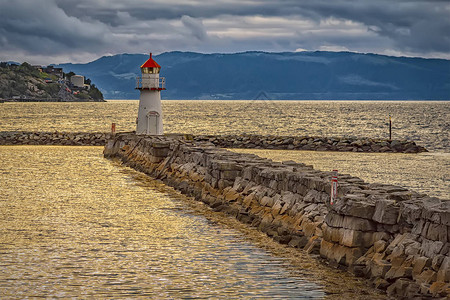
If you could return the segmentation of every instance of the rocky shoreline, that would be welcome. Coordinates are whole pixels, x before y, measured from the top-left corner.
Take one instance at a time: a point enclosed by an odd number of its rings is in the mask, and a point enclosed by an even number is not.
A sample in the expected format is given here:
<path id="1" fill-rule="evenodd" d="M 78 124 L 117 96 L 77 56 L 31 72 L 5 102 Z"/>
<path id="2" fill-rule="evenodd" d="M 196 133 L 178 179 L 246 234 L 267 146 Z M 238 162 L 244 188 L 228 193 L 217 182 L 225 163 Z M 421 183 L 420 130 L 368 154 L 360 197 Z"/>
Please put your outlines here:
<path id="1" fill-rule="evenodd" d="M 72 132 L 35 132 L 13 131 L 8 132 L 0 132 L 0 145 L 57 145 L 80 146 L 105 146 L 105 141 L 111 137 L 111 133 L 94 133 Z"/>
<path id="2" fill-rule="evenodd" d="M 265 149 L 288 150 L 333 151 L 347 152 L 390 153 L 415 153 L 428 152 L 424 147 L 417 145 L 414 141 L 400 140 L 387 140 L 367 138 L 345 137 L 341 138 L 313 137 L 304 136 L 300 137 L 288 136 L 274 136 L 252 135 L 243 134 L 239 135 L 189 135 L 184 135 L 187 139 L 199 142 L 207 142 L 212 144 L 217 147 L 225 148 Z M 98 133 L 74 132 L 40 132 L 11 131 L 7 132 L 0 132 L 0 145 L 76 145 L 103 146 L 107 140 L 111 137 L 111 133 L 97 132 Z M 171 133 L 166 136 L 172 136 Z"/>
<path id="3" fill-rule="evenodd" d="M 338 175 L 339 184 L 334 202 L 330 202 L 332 172 L 321 172 L 301 163 L 289 161 L 279 163 L 250 154 L 236 153 L 215 147 L 209 142 L 196 142 L 182 137 L 142 137 L 131 134 L 119 134 L 108 140 L 104 150 L 104 157 L 121 159 L 124 164 L 143 172 L 208 205 L 214 210 L 224 212 L 258 229 L 279 242 L 321 257 L 332 266 L 346 269 L 355 275 L 367 278 L 376 287 L 386 291 L 389 296 L 401 299 L 448 298 L 450 294 L 450 201 L 427 196 L 397 186 L 367 183 L 358 178 L 343 174 Z"/>
<path id="4" fill-rule="evenodd" d="M 269 149 L 286 150 L 303 150 L 326 151 L 362 152 L 393 153 L 414 153 L 427 152 L 426 148 L 416 145 L 414 141 L 400 140 L 388 140 L 367 138 L 347 137 L 331 137 L 289 136 L 268 136 L 240 134 L 242 135 L 198 135 L 193 137 L 195 141 L 204 142 L 209 142 L 218 147 L 225 148 Z"/>

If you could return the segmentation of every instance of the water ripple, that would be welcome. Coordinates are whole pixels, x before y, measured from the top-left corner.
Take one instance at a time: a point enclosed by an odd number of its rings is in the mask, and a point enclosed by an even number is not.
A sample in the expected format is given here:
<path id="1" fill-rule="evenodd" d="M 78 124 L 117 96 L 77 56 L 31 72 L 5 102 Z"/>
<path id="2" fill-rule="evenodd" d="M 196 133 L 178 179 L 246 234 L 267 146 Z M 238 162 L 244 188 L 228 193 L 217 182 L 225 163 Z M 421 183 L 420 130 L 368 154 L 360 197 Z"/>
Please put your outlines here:
<path id="1" fill-rule="evenodd" d="M 3 190 L 0 196 L 0 249 L 1 253 L 0 292 L 4 298 L 50 297 L 79 297 L 122 298 L 141 296 L 160 299 L 165 298 L 244 298 L 251 297 L 315 299 L 324 297 L 323 287 L 318 283 L 293 274 L 285 266 L 285 261 L 257 247 L 239 232 L 195 213 L 182 201 L 183 196 L 138 173 L 111 163 L 101 157 L 101 147 L 36 147 L 0 147 L 0 170 L 8 170 L 0 176 Z"/>

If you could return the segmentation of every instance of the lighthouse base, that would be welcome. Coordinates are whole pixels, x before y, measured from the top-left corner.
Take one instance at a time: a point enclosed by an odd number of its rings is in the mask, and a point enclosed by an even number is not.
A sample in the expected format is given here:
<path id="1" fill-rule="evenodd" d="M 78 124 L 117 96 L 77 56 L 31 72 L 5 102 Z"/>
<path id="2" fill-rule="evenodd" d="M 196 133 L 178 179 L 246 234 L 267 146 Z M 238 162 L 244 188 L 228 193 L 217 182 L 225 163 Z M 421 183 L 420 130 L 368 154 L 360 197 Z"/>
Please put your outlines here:
<path id="1" fill-rule="evenodd" d="M 163 133 L 162 110 L 161 105 L 160 92 L 151 90 L 141 90 L 138 115 L 136 131 L 136 134 L 141 135 L 162 135 Z"/>

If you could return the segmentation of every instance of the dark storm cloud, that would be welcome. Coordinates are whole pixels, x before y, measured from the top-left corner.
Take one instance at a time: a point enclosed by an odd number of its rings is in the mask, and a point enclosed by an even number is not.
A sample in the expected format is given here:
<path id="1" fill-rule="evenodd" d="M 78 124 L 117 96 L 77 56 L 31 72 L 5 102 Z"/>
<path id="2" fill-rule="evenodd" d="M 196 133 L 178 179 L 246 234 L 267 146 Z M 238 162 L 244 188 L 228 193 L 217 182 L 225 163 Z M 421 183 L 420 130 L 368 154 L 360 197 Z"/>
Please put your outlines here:
<path id="1" fill-rule="evenodd" d="M 140 20 L 171 19 L 179 19 L 184 15 L 188 15 L 194 18 L 213 18 L 222 15 L 252 15 L 259 14 L 266 15 L 272 13 L 277 14 L 280 4 L 276 1 L 263 1 L 259 0 L 243 1 L 226 0 L 206 1 L 186 1 L 182 0 L 176 1 L 135 1 L 131 0 L 125 1 L 109 1 L 107 6 L 101 1 L 94 2 L 86 0 L 76 1 L 57 0 L 58 5 L 65 10 L 68 14 L 81 18 L 85 17 L 87 9 L 90 16 L 105 22 L 109 22 L 114 19 L 116 11 L 121 10 L 125 10 L 133 17 Z"/>
<path id="2" fill-rule="evenodd" d="M 442 52 L 450 52 L 450 1 L 381 1 L 312 1 L 301 5 L 304 9 L 315 12 L 319 18 L 334 17 L 356 21 L 365 24 L 379 35 L 390 38 L 397 46 L 400 50 L 408 50 L 426 53 L 427 51 Z"/>
<path id="3" fill-rule="evenodd" d="M 108 27 L 101 23 L 96 21 L 89 23 L 83 22 L 76 18 L 69 17 L 51 1 L 41 0 L 27 1 L 23 0 L 7 1 L 0 0 L 0 53 L 17 53 L 56 56 L 63 52 L 71 52 L 81 49 L 81 52 L 93 51 L 97 48 L 108 44 L 106 37 L 109 31 Z"/>
<path id="4" fill-rule="evenodd" d="M 309 50 L 345 50 L 400 55 L 413 55 L 450 58 L 450 1 L 336 0 L 332 1 L 318 0 L 217 0 L 213 1 L 191 0 L 20 0 L 11 1 L 0 0 L 0 59 L 15 57 L 33 57 L 37 60 L 50 56 L 56 61 L 87 61 L 102 55 L 126 52 L 133 53 L 152 51 L 190 50 L 204 52 L 230 52 L 250 50 L 280 51 Z"/>
<path id="5" fill-rule="evenodd" d="M 188 16 L 185 15 L 181 17 L 181 21 L 184 26 L 190 30 L 193 36 L 199 40 L 204 41 L 207 37 L 207 33 L 201 21 L 198 20 Z"/>

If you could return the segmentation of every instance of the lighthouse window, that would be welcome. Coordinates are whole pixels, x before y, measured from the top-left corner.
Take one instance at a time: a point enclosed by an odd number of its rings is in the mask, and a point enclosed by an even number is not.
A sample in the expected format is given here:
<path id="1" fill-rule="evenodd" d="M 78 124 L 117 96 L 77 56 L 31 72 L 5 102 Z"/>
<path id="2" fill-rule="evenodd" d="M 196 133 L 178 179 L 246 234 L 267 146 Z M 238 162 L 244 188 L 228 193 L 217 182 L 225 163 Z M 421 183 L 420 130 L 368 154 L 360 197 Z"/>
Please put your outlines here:
<path id="1" fill-rule="evenodd" d="M 146 67 L 142 68 L 142 73 L 147 74 L 158 74 L 160 72 L 160 68 L 149 68 Z"/>

